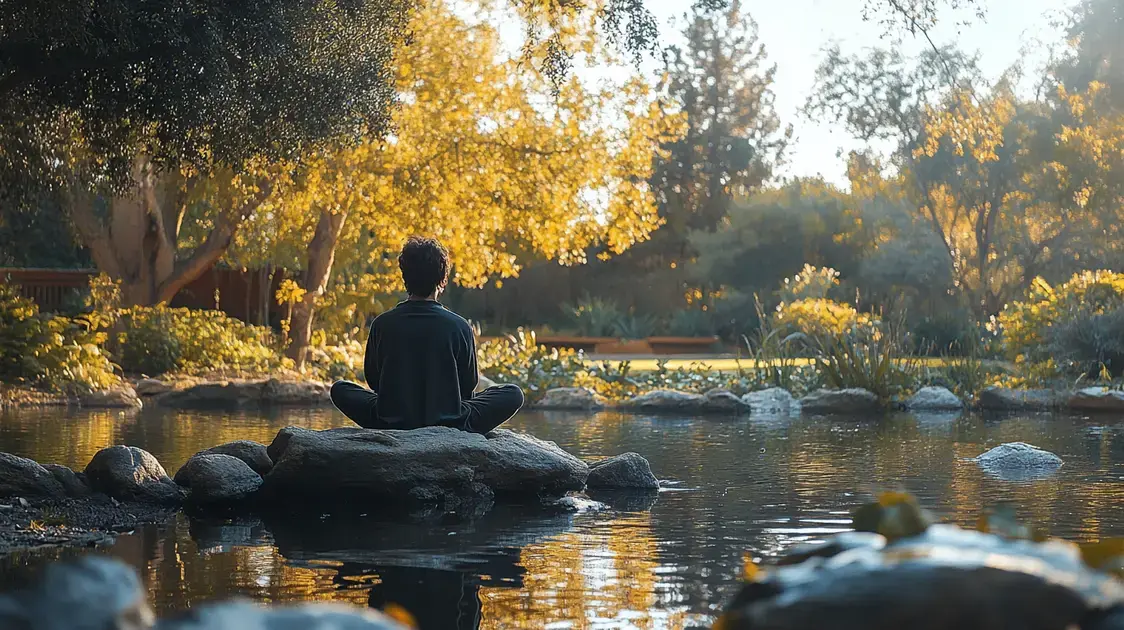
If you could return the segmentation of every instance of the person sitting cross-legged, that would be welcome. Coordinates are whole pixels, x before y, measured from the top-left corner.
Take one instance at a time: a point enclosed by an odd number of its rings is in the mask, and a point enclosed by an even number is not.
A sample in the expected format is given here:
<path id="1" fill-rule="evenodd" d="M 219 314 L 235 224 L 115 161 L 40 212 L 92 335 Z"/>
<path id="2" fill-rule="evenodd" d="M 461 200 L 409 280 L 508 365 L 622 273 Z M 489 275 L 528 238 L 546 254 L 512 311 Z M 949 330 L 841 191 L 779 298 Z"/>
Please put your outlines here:
<path id="1" fill-rule="evenodd" d="M 429 426 L 447 426 L 470 432 L 485 434 L 514 416 L 524 403 L 523 391 L 516 385 L 496 385 L 475 393 L 479 381 L 474 333 L 467 320 L 445 308 L 437 299 L 448 281 L 449 259 L 445 249 L 436 239 L 413 237 L 404 246 L 398 260 L 409 298 L 376 318 L 371 327 L 364 358 L 365 377 L 370 389 L 349 381 L 334 382 L 330 392 L 332 403 L 344 414 L 362 427 L 374 429 L 411 429 Z"/>

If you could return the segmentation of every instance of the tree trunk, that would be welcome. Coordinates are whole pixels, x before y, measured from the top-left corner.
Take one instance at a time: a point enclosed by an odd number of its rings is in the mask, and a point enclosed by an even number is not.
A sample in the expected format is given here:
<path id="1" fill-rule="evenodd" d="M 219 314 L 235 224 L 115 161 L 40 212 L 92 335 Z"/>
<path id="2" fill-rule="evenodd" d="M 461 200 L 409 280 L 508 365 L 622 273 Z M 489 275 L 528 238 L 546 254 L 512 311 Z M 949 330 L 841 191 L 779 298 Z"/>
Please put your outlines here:
<path id="1" fill-rule="evenodd" d="M 270 189 L 268 184 L 241 206 L 216 216 L 213 228 L 202 244 L 185 259 L 177 260 L 177 243 L 187 199 L 193 180 L 184 181 L 178 174 L 161 174 L 158 178 L 152 163 L 143 155 L 134 161 L 132 176 L 135 184 L 128 194 L 108 199 L 108 217 L 104 222 L 94 213 L 98 196 L 75 184 L 67 192 L 68 210 L 83 243 L 100 271 L 122 283 L 122 304 L 147 306 L 169 301 L 184 287 L 213 266 L 229 248 L 238 227 L 248 214 L 268 196 Z"/>
<path id="2" fill-rule="evenodd" d="M 293 359 L 298 369 L 303 367 L 310 342 L 316 301 L 326 290 L 334 261 L 335 251 L 347 214 L 344 210 L 334 213 L 328 210 L 322 210 L 312 239 L 309 246 L 307 262 L 302 284 L 306 292 L 302 300 L 294 305 L 291 322 L 291 340 L 287 355 Z"/>

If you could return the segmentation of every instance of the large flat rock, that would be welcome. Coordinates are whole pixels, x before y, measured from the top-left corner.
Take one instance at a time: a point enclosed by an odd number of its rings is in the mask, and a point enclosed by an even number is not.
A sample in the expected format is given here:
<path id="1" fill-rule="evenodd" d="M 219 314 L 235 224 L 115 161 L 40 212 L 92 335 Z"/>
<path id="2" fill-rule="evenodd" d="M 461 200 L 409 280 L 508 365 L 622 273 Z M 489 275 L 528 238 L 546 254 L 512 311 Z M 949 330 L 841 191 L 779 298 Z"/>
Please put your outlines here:
<path id="1" fill-rule="evenodd" d="M 506 430 L 496 430 L 485 436 L 442 427 L 430 427 L 407 431 L 387 431 L 351 428 L 316 431 L 290 426 L 280 431 L 267 450 L 275 465 L 265 477 L 260 495 L 268 506 L 296 500 L 345 503 L 355 508 L 367 500 L 415 503 L 443 503 L 455 507 L 459 502 L 514 497 L 555 498 L 584 487 L 589 470 L 586 464 L 552 443 Z"/>

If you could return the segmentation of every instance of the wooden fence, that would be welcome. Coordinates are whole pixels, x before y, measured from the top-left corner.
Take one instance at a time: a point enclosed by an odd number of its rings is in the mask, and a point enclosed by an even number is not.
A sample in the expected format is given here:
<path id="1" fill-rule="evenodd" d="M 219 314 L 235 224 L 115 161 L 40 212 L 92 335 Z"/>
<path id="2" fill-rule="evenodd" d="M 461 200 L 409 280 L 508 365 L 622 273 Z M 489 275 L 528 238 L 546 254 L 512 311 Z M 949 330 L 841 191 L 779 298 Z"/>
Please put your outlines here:
<path id="1" fill-rule="evenodd" d="M 171 302 L 171 306 L 207 309 L 219 308 L 231 316 L 250 323 L 278 325 L 281 319 L 283 307 L 279 306 L 274 298 L 278 285 L 286 276 L 280 271 L 271 275 L 265 270 L 253 270 L 245 271 L 215 268 L 205 273 L 181 290 Z M 90 278 L 98 272 L 91 269 L 34 269 L 0 268 L 0 281 L 18 285 L 22 295 L 36 302 L 42 312 L 56 312 L 79 306 Z"/>

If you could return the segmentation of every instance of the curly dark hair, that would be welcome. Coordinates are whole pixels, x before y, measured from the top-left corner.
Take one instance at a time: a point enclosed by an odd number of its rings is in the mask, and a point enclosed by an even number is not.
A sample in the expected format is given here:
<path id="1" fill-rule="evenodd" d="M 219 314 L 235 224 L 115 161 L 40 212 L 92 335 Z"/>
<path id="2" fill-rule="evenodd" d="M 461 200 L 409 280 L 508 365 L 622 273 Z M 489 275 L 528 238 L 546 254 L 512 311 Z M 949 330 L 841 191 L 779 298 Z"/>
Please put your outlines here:
<path id="1" fill-rule="evenodd" d="M 398 259 L 399 266 L 408 294 L 414 297 L 427 297 L 433 294 L 437 289 L 445 287 L 450 267 L 448 251 L 437 239 L 414 236 L 408 239 L 401 252 Z"/>

